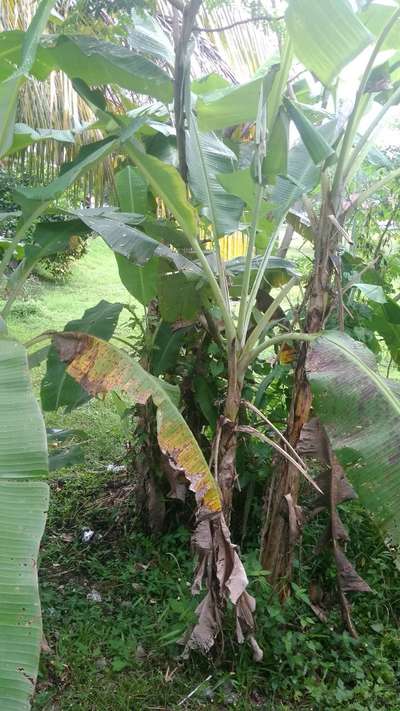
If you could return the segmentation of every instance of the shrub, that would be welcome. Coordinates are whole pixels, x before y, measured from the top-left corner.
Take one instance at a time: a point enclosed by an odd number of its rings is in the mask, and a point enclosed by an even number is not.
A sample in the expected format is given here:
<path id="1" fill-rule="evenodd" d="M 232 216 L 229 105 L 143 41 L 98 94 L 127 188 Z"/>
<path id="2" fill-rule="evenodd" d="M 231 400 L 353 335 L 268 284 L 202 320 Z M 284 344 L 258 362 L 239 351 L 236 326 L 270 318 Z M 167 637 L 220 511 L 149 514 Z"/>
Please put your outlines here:
<path id="1" fill-rule="evenodd" d="M 39 263 L 55 280 L 63 280 L 69 276 L 74 263 L 87 253 L 87 249 L 86 242 L 76 235 L 73 245 L 69 247 L 69 249 L 63 252 L 48 256 L 43 258 Z"/>
<path id="2" fill-rule="evenodd" d="M 63 280 L 70 274 L 73 264 L 85 254 L 87 250 L 85 243 L 78 235 L 73 244 L 67 251 L 45 257 L 39 263 L 52 278 L 58 280 Z M 17 177 L 13 172 L 9 171 L 0 170 L 0 212 L 16 212 L 19 208 L 13 199 L 13 191 L 17 185 L 24 184 L 28 185 L 32 183 L 32 177 L 25 173 Z M 15 228 L 16 218 L 12 217 L 0 223 L 0 239 L 11 239 Z M 45 221 L 59 220 L 64 218 L 59 215 L 45 218 Z M 15 268 L 18 262 L 15 259 L 11 266 Z"/>

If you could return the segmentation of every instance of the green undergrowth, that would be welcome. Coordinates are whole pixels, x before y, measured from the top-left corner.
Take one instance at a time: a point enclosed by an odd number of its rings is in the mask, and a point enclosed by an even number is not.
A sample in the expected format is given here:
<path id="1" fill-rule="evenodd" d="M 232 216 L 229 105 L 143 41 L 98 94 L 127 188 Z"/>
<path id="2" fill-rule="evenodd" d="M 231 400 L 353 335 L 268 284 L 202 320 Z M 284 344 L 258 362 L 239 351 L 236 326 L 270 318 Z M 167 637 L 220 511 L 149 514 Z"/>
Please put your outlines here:
<path id="1" fill-rule="evenodd" d="M 255 664 L 247 647 L 236 645 L 230 609 L 223 644 L 209 659 L 195 653 L 187 660 L 181 659 L 182 648 L 177 642 L 194 619 L 195 602 L 189 593 L 193 567 L 188 530 L 179 528 L 155 540 L 136 531 L 130 484 L 125 475 L 86 471 L 53 479 L 50 514 L 41 557 L 40 571 L 45 634 L 50 650 L 43 654 L 34 709 L 94 711 L 191 708 L 290 710 L 288 709 L 398 711 L 400 640 L 397 621 L 400 610 L 400 580 L 391 555 L 377 539 L 374 528 L 357 505 L 347 517 L 353 540 L 347 552 L 373 590 L 372 594 L 355 596 L 353 616 L 360 635 L 356 641 L 344 632 L 333 591 L 334 568 L 328 562 L 324 585 L 329 616 L 326 624 L 319 622 L 310 607 L 307 585 L 319 572 L 310 551 L 318 523 L 307 533 L 296 569 L 292 596 L 282 608 L 271 595 L 267 577 L 259 566 L 251 543 L 244 553 L 251 589 L 257 598 L 257 638 L 264 650 L 264 662 Z M 84 543 L 82 537 L 85 528 L 95 531 L 90 543 Z M 178 705 L 198 684 L 202 684 L 188 702 Z"/>

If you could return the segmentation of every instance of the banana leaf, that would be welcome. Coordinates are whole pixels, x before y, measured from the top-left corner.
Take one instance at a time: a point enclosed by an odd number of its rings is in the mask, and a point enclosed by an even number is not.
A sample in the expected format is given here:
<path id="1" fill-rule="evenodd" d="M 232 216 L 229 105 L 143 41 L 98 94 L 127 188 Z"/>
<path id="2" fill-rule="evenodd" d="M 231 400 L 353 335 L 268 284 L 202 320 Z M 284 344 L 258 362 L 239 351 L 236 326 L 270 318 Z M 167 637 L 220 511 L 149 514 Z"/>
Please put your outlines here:
<path id="1" fill-rule="evenodd" d="M 6 711 L 28 711 L 35 685 L 39 661 L 42 626 L 37 571 L 37 562 L 39 547 L 45 524 L 49 495 L 48 485 L 45 480 L 48 474 L 47 441 L 43 419 L 32 391 L 25 348 L 15 340 L 2 336 L 0 340 L 0 708 Z"/>
<path id="2" fill-rule="evenodd" d="M 371 513 L 383 532 L 389 535 L 395 544 L 400 544 L 400 442 L 399 438 L 400 418 L 400 401 L 398 384 L 379 376 L 375 357 L 365 346 L 345 334 L 332 331 L 325 334 L 311 346 L 307 362 L 308 376 L 314 397 L 312 407 L 327 431 L 333 450 L 362 502 Z"/>

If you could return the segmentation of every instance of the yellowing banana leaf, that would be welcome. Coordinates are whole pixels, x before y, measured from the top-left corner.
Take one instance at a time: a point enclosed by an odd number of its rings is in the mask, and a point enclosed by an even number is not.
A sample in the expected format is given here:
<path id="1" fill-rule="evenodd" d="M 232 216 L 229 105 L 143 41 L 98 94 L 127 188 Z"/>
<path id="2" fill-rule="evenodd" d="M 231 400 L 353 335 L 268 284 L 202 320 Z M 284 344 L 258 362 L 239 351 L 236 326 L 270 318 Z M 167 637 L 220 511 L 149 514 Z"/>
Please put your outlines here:
<path id="1" fill-rule="evenodd" d="M 208 580 L 208 571 L 213 570 L 213 580 L 207 594 L 198 607 L 199 620 L 187 638 L 187 649 L 196 648 L 207 651 L 211 648 L 220 629 L 219 621 L 221 614 L 219 600 L 229 599 L 235 607 L 237 618 L 237 636 L 240 643 L 247 637 L 252 645 L 255 657 L 260 659 L 262 654 L 252 634 L 254 625 L 252 615 L 255 605 L 253 598 L 246 592 L 248 581 L 238 554 L 230 540 L 230 534 L 223 517 L 220 490 L 193 435 L 171 397 L 166 384 L 146 371 L 125 352 L 96 337 L 76 332 L 66 332 L 53 334 L 53 343 L 61 359 L 68 364 L 67 371 L 77 382 L 91 394 L 103 396 L 110 392 L 114 392 L 133 403 L 144 404 L 151 399 L 157 408 L 157 435 L 160 448 L 172 469 L 183 473 L 196 497 L 197 507 L 197 524 L 194 541 L 199 553 L 199 560 L 192 592 L 198 593 L 203 582 Z"/>
<path id="2" fill-rule="evenodd" d="M 68 363 L 67 372 L 86 390 L 93 395 L 104 395 L 109 392 L 114 391 L 135 403 L 144 404 L 151 398 L 158 409 L 158 439 L 161 449 L 173 462 L 176 467 L 184 471 L 192 489 L 195 493 L 199 504 L 207 508 L 210 513 L 222 510 L 219 490 L 196 441 L 170 397 L 162 382 L 143 369 L 140 365 L 121 350 L 98 338 L 77 332 L 65 332 L 54 335 L 53 341 L 61 359 Z"/>

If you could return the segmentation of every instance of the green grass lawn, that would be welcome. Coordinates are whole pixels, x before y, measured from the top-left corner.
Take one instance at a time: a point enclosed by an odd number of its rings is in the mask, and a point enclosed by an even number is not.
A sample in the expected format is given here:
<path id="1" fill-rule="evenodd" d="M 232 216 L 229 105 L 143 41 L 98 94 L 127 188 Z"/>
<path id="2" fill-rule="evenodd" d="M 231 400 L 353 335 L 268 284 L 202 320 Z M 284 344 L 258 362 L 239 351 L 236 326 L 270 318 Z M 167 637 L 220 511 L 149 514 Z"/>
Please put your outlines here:
<path id="1" fill-rule="evenodd" d="M 65 282 L 42 281 L 39 283 L 35 280 L 27 286 L 24 300 L 20 300 L 14 305 L 8 323 L 10 332 L 23 341 L 29 340 L 47 329 L 62 330 L 66 322 L 80 317 L 87 308 L 94 306 L 102 299 L 112 302 L 123 302 L 132 305 L 136 303 L 121 283 L 114 255 L 101 239 L 97 238 L 89 243 L 88 253 L 73 266 L 72 272 Z"/>
<path id="2" fill-rule="evenodd" d="M 257 637 L 265 652 L 262 664 L 254 664 L 248 646 L 235 644 L 232 611 L 228 609 L 223 651 L 220 645 L 208 659 L 194 653 L 187 661 L 181 658 L 182 647 L 177 643 L 193 620 L 196 602 L 189 595 L 194 563 L 190 550 L 190 532 L 179 526 L 157 540 L 137 531 L 132 501 L 132 481 L 124 474 L 108 473 L 107 465 L 125 460 L 127 432 L 109 399 L 104 402 L 94 400 L 71 413 L 46 413 L 47 425 L 85 430 L 85 464 L 52 474 L 49 519 L 41 551 L 40 578 L 45 636 L 50 649 L 42 654 L 34 711 L 168 711 L 183 709 L 222 709 L 286 711 L 399 711 L 400 607 L 400 578 L 391 556 L 360 509 L 353 505 L 351 517 L 342 513 L 351 533 L 348 555 L 374 591 L 370 596 L 355 596 L 354 619 L 361 636 L 354 641 L 344 630 L 333 592 L 328 624 L 321 624 L 310 610 L 307 589 L 308 580 L 324 575 L 328 591 L 334 588 L 335 573 L 329 555 L 321 562 L 312 553 L 319 529 L 323 529 L 324 521 L 315 521 L 303 540 L 300 561 L 296 567 L 294 595 L 282 608 L 274 599 L 256 556 L 257 541 L 249 541 L 243 552 L 250 581 L 250 589 L 257 599 Z M 133 303 L 120 283 L 114 257 L 100 240 L 95 240 L 66 283 L 34 282 L 15 307 L 8 325 L 11 332 L 26 341 L 49 329 L 59 329 L 102 299 Z M 119 334 L 129 338 L 129 315 L 126 311 L 119 326 Z M 38 395 L 43 366 L 32 371 Z M 88 545 L 81 539 L 85 527 L 96 532 Z"/>

